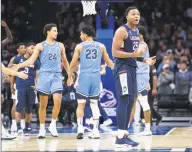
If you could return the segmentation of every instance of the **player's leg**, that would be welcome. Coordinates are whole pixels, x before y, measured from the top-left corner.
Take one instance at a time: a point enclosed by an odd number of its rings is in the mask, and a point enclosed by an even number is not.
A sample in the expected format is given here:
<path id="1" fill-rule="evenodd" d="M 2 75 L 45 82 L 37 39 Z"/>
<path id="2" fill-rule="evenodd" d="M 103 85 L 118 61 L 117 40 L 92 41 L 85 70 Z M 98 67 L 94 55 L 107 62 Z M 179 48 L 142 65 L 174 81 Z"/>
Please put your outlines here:
<path id="1" fill-rule="evenodd" d="M 45 125 L 46 111 L 48 100 L 48 95 L 49 95 L 51 91 L 50 86 L 51 88 L 51 80 L 53 76 L 53 74 L 44 72 L 40 72 L 39 74 L 37 86 L 37 90 L 39 93 L 39 116 L 40 126 L 39 133 L 37 137 L 40 138 L 45 138 L 45 132 L 46 134 Z"/>
<path id="2" fill-rule="evenodd" d="M 21 116 L 22 112 L 26 105 L 27 97 L 27 91 L 24 89 L 20 89 L 22 90 L 17 90 L 17 97 L 18 103 L 16 105 L 16 111 L 15 116 L 17 124 L 17 130 L 18 134 L 19 134 L 23 133 L 23 129 L 21 127 Z"/>
<path id="3" fill-rule="evenodd" d="M 142 107 L 144 114 L 145 123 L 145 127 L 144 131 L 139 134 L 142 135 L 152 135 L 151 128 L 150 130 L 151 124 L 151 113 L 150 106 L 149 106 L 147 94 L 148 94 L 147 90 L 145 90 L 139 95 L 138 99 Z"/>
<path id="4" fill-rule="evenodd" d="M 118 96 L 119 101 L 117 109 L 117 120 L 118 130 L 118 134 L 116 138 L 116 146 L 118 147 L 131 146 L 133 147 L 138 145 L 138 143 L 133 141 L 129 138 L 127 138 L 128 132 L 127 130 L 134 101 L 134 97 L 136 97 L 135 93 L 135 89 L 137 89 L 137 87 L 135 83 L 136 81 L 136 69 L 122 65 L 122 66 L 118 68 L 118 69 L 114 74 L 116 82 L 116 89 Z"/>
<path id="5" fill-rule="evenodd" d="M 140 122 L 139 124 L 141 118 L 140 114 L 141 116 L 141 106 L 138 100 L 137 99 L 135 106 L 135 113 L 133 114 L 134 116 L 134 122 L 133 126 L 135 127 L 139 126 Z"/>
<path id="6" fill-rule="evenodd" d="M 27 89 L 27 100 L 26 109 L 25 122 L 26 120 L 25 125 L 24 134 L 26 135 L 30 135 L 31 128 L 30 127 L 31 122 L 32 118 L 32 110 L 34 103 L 35 105 L 36 96 L 35 91 L 33 89 L 29 89 L 28 91 Z"/>
<path id="7" fill-rule="evenodd" d="M 88 101 L 89 92 L 91 83 L 90 75 L 86 74 L 84 74 L 80 73 L 78 79 L 78 85 L 76 89 L 77 92 L 76 96 L 77 94 L 77 100 L 78 104 L 76 112 L 78 128 L 77 129 L 77 139 L 83 139 L 84 131 L 83 123 L 84 111 L 86 101 Z"/>
<path id="8" fill-rule="evenodd" d="M 63 79 L 61 73 L 57 73 L 59 74 L 54 74 L 53 79 L 52 77 L 51 88 L 51 93 L 53 96 L 54 105 L 52 111 L 52 119 L 51 123 L 49 127 L 49 131 L 50 131 L 53 137 L 58 137 L 58 133 L 56 127 L 56 121 L 58 117 L 60 110 L 62 98 L 63 86 Z"/>
<path id="9" fill-rule="evenodd" d="M 91 80 L 95 80 L 91 82 L 90 87 L 89 93 L 90 99 L 90 107 L 92 111 L 93 121 L 93 129 L 89 136 L 89 138 L 96 139 L 100 138 L 100 135 L 98 127 L 99 127 L 99 119 L 101 115 L 100 116 L 100 112 L 98 104 L 100 90 L 100 86 L 101 78 L 100 73 L 96 74 L 94 74 L 90 75 Z"/>
<path id="10" fill-rule="evenodd" d="M 88 98 L 77 93 L 77 99 L 78 105 L 76 110 L 77 124 L 78 125 L 77 132 L 77 139 L 83 139 L 84 131 L 83 120 L 84 114 L 84 110 L 86 102 L 86 98 Z"/>
<path id="11" fill-rule="evenodd" d="M 17 125 L 15 117 L 16 107 L 16 98 L 17 94 L 16 96 L 16 91 L 15 89 L 15 94 L 12 94 L 12 97 L 13 103 L 11 111 L 12 121 L 11 130 L 12 132 L 16 132 L 17 130 Z"/>

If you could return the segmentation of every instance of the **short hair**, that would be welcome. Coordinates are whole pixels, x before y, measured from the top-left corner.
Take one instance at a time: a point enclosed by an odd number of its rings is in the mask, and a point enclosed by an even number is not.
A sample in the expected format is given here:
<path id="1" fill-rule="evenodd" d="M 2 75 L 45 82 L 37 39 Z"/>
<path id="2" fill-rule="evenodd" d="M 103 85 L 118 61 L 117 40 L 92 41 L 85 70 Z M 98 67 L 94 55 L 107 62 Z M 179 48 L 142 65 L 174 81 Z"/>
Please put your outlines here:
<path id="1" fill-rule="evenodd" d="M 91 37 L 95 37 L 95 30 L 92 26 L 86 25 L 83 27 L 82 27 L 81 31 Z"/>
<path id="2" fill-rule="evenodd" d="M 30 45 L 34 45 L 35 47 L 36 43 L 32 42 L 28 42 L 26 46 L 27 47 L 32 46 Z"/>
<path id="3" fill-rule="evenodd" d="M 147 28 L 146 28 L 143 26 L 140 25 L 136 28 L 140 31 L 138 32 L 143 35 L 144 40 L 148 39 L 148 32 Z"/>
<path id="4" fill-rule="evenodd" d="M 44 26 L 43 33 L 46 37 L 47 36 L 47 32 L 51 30 L 53 27 L 57 27 L 58 26 L 54 23 L 51 23 L 47 24 Z"/>
<path id="5" fill-rule="evenodd" d="M 131 6 L 127 8 L 125 12 L 125 18 L 128 14 L 130 10 L 131 11 L 133 9 L 137 9 L 138 11 L 138 8 L 134 6 Z"/>
<path id="6" fill-rule="evenodd" d="M 16 50 L 17 48 L 18 50 L 21 45 L 25 45 L 25 43 L 21 42 L 22 43 L 18 43 L 16 46 Z"/>

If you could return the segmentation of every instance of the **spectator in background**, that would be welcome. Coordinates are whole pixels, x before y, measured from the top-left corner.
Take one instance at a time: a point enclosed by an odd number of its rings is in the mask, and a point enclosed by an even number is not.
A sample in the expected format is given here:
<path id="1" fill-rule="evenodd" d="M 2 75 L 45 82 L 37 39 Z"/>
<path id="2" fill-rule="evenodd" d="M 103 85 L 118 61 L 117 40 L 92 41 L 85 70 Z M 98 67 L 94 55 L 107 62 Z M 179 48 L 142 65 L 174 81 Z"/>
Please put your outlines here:
<path id="1" fill-rule="evenodd" d="M 181 43 L 178 42 L 176 45 L 176 48 L 174 49 L 175 59 L 179 59 L 179 58 L 183 53 L 184 55 L 184 49 Z"/>
<path id="2" fill-rule="evenodd" d="M 181 63 L 179 71 L 176 73 L 175 79 L 175 83 L 176 85 L 180 83 L 181 83 L 182 80 L 184 82 L 185 81 L 189 84 L 189 88 L 192 87 L 192 72 L 188 70 L 187 65 L 187 61 L 186 63 L 185 61 Z"/>
<path id="3" fill-rule="evenodd" d="M 173 72 L 170 71 L 170 65 L 168 64 L 164 64 L 163 66 L 163 70 L 160 74 L 158 78 L 157 84 L 158 90 L 158 94 L 163 94 L 165 92 L 169 94 L 172 94 L 172 90 L 174 89 L 173 84 L 174 80 L 174 76 Z"/>
<path id="4" fill-rule="evenodd" d="M 175 64 L 174 60 L 170 60 L 170 56 L 164 56 L 163 60 L 159 65 L 157 71 L 158 76 L 163 70 L 163 66 L 166 64 L 168 64 L 171 70 L 174 71 L 175 71 Z"/>

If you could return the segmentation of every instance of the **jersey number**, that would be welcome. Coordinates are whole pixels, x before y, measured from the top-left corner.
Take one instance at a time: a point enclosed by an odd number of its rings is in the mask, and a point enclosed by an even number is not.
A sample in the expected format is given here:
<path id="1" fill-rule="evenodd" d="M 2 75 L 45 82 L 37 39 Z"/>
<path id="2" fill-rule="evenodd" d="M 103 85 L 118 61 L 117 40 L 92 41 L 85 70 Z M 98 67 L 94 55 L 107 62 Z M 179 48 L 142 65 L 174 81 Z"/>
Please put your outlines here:
<path id="1" fill-rule="evenodd" d="M 95 49 L 91 50 L 90 49 L 86 50 L 86 59 L 96 59 L 97 57 L 97 50 Z"/>
<path id="2" fill-rule="evenodd" d="M 137 50 L 139 46 L 139 42 L 133 42 L 133 50 Z"/>
<path id="3" fill-rule="evenodd" d="M 49 53 L 49 60 L 57 60 L 56 55 L 57 54 L 53 54 Z"/>
<path id="4" fill-rule="evenodd" d="M 24 73 L 28 74 L 29 70 L 29 68 L 25 67 L 24 69 Z"/>

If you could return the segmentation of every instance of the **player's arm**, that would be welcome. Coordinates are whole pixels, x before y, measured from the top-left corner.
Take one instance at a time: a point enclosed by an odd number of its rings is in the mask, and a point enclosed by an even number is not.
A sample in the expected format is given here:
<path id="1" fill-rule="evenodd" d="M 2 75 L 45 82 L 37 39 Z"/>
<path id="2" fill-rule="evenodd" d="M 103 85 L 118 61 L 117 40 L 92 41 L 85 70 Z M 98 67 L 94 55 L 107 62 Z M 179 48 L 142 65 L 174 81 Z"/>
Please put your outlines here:
<path id="1" fill-rule="evenodd" d="M 101 46 L 100 45 L 102 52 L 103 58 L 105 62 L 107 65 L 108 66 L 112 69 L 114 68 L 114 64 L 112 60 L 110 59 L 106 50 L 106 48 L 102 43 Z"/>
<path id="2" fill-rule="evenodd" d="M 153 83 L 152 90 L 152 94 L 154 97 L 157 93 L 157 79 L 158 81 L 156 69 L 153 65 L 152 74 L 152 79 Z"/>
<path id="3" fill-rule="evenodd" d="M 3 73 L 6 74 L 19 77 L 23 79 L 27 79 L 28 77 L 28 75 L 27 75 L 22 72 L 17 72 L 5 67 L 2 63 L 1 65 L 1 68 Z"/>
<path id="4" fill-rule="evenodd" d="M 114 36 L 112 46 L 112 55 L 117 58 L 123 58 L 138 57 L 143 56 L 146 48 L 144 45 L 143 47 L 138 49 L 138 50 L 133 52 L 133 53 L 124 52 L 120 50 L 122 45 L 124 42 L 124 41 L 128 36 L 128 34 L 124 27 L 121 27 L 117 29 Z"/>
<path id="5" fill-rule="evenodd" d="M 12 68 L 13 66 L 13 62 L 15 58 L 15 56 L 11 58 L 9 64 L 8 63 L 8 68 Z"/>
<path id="6" fill-rule="evenodd" d="M 34 64 L 34 63 L 38 57 L 40 52 L 40 50 L 41 52 L 43 47 L 41 43 L 38 43 L 35 47 L 33 53 L 29 59 L 22 63 L 18 64 L 18 68 L 21 68 L 26 67 L 30 65 Z"/>
<path id="7" fill-rule="evenodd" d="M 74 54 L 72 60 L 70 64 L 70 71 L 68 77 L 71 78 L 72 78 L 72 75 L 76 68 L 76 64 L 77 65 L 80 54 L 80 52 L 82 48 L 82 47 L 79 43 L 75 48 Z"/>
<path id="8" fill-rule="evenodd" d="M 7 38 L 2 41 L 1 44 L 1 45 L 5 45 L 11 42 L 12 42 L 13 38 L 12 34 L 9 28 L 6 23 L 7 22 L 2 21 L 1 23 L 3 27 L 4 27 L 6 32 Z"/>
<path id="9" fill-rule="evenodd" d="M 64 45 L 61 43 L 60 44 L 61 51 L 62 61 L 63 65 L 68 75 L 69 75 L 69 71 L 70 71 L 69 67 L 69 63 L 66 56 L 65 49 Z"/>

